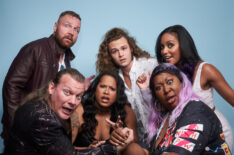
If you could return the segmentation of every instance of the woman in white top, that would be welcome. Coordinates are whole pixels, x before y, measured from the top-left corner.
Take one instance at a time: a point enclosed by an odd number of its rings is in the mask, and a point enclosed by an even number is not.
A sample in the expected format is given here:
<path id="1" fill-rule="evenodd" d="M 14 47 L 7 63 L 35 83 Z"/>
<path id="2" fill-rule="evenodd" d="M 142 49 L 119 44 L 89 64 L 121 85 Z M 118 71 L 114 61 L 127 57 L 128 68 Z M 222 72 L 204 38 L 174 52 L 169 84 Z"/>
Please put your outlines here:
<path id="1" fill-rule="evenodd" d="M 165 62 L 169 63 L 174 64 L 184 72 L 188 77 L 193 84 L 193 89 L 197 95 L 199 95 L 201 100 L 209 106 L 217 115 L 221 122 L 223 129 L 225 139 L 229 146 L 229 148 L 232 148 L 233 139 L 232 135 L 232 131 L 230 126 L 228 122 L 222 114 L 215 108 L 213 98 L 213 87 L 233 108 L 234 104 L 234 91 L 225 80 L 221 73 L 212 65 L 207 63 L 203 62 L 199 55 L 197 51 L 193 40 L 189 33 L 183 26 L 179 25 L 175 25 L 167 28 L 161 32 L 157 40 L 155 49 L 158 62 L 160 63 Z"/>
<path id="2" fill-rule="evenodd" d="M 141 95 L 140 90 L 136 83 L 137 78 L 143 73 L 147 73 L 153 70 L 156 65 L 158 64 L 156 58 L 151 58 L 149 54 L 138 47 L 134 38 L 128 35 L 128 32 L 122 29 L 118 28 L 113 28 L 106 33 L 104 39 L 99 48 L 98 59 L 97 57 L 96 68 L 97 72 L 100 73 L 106 71 L 118 71 L 120 76 L 123 80 L 125 85 L 125 92 L 127 96 L 132 108 L 134 111 L 137 118 L 137 128 L 140 142 L 146 130 L 146 126 L 149 112 L 148 107 L 144 102 Z"/>

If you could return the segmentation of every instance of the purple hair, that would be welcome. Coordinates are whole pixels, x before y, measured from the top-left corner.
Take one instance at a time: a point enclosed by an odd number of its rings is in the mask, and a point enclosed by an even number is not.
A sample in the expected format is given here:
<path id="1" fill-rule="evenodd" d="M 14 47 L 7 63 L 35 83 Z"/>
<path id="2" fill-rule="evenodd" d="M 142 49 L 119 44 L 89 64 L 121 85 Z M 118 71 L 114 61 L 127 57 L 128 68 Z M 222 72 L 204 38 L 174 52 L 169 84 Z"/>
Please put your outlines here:
<path id="1" fill-rule="evenodd" d="M 200 98 L 193 92 L 191 83 L 188 79 L 186 75 L 182 72 L 175 66 L 171 64 L 167 63 L 162 63 L 155 68 L 152 73 L 150 81 L 150 87 L 155 103 L 150 104 L 149 106 L 150 114 L 148 122 L 148 133 L 149 133 L 147 141 L 150 142 L 155 134 L 157 133 L 160 125 L 163 121 L 164 116 L 169 112 L 169 111 L 162 106 L 157 100 L 157 96 L 154 92 L 154 82 L 155 76 L 159 74 L 164 72 L 169 73 L 174 75 L 179 79 L 182 84 L 182 87 L 180 91 L 179 98 L 179 102 L 175 108 L 173 110 L 171 114 L 169 122 L 169 126 L 171 126 L 179 116 L 183 110 L 184 108 L 190 100 L 197 100 Z"/>

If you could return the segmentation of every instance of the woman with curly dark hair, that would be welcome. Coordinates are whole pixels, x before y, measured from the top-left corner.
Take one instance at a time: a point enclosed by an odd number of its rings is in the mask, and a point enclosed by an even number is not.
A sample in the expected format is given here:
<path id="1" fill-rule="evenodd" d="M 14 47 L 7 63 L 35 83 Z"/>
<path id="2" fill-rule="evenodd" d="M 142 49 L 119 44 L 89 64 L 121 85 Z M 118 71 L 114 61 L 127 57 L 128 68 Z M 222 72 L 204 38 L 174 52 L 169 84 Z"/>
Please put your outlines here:
<path id="1" fill-rule="evenodd" d="M 81 103 L 78 107 L 75 114 L 78 118 L 79 125 L 77 137 L 74 143 L 74 145 L 81 149 L 82 148 L 92 148 L 99 141 L 105 141 L 109 139 L 112 131 L 111 127 L 106 120 L 107 118 L 113 122 L 117 122 L 119 115 L 122 122 L 123 126 L 133 130 L 134 136 L 134 141 L 138 143 L 138 137 L 136 129 L 136 117 L 127 100 L 127 96 L 123 93 L 125 88 L 122 80 L 117 73 L 113 72 L 103 72 L 97 76 L 88 89 L 85 93 Z"/>
<path id="2" fill-rule="evenodd" d="M 152 70 L 157 64 L 157 60 L 155 58 L 151 58 L 149 54 L 138 47 L 134 38 L 129 36 L 128 32 L 122 29 L 118 28 L 113 28 L 107 32 L 105 36 L 103 41 L 100 46 L 98 56 L 96 63 L 96 70 L 100 73 L 104 71 L 114 71 L 118 72 L 120 76 L 123 80 L 125 84 L 125 92 L 137 118 L 137 128 L 140 141 L 141 140 L 146 130 L 146 127 L 148 115 L 148 106 L 144 102 L 141 95 L 140 91 L 137 85 L 136 86 L 136 81 L 139 76 L 144 73 L 148 74 L 148 72 Z"/>

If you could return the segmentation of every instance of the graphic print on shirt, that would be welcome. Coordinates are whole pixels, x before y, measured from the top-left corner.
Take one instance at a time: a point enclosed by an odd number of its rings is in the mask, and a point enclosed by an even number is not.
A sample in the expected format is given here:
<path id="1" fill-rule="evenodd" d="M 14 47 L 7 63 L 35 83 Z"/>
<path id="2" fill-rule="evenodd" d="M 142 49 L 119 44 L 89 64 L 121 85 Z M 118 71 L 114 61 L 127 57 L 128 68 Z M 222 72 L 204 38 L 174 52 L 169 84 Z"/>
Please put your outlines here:
<path id="1" fill-rule="evenodd" d="M 186 138 L 190 138 L 196 140 L 197 140 L 200 134 L 198 131 L 203 131 L 203 124 L 190 124 L 182 127 L 177 130 L 174 137 L 176 138 L 173 141 L 173 135 L 175 130 L 176 124 L 177 123 L 175 123 L 172 128 L 168 128 L 165 136 L 163 140 L 160 144 L 160 147 L 169 147 L 170 144 L 187 150 L 191 152 L 192 152 L 195 146 L 195 143 L 190 142 L 188 139 L 183 139 Z"/>

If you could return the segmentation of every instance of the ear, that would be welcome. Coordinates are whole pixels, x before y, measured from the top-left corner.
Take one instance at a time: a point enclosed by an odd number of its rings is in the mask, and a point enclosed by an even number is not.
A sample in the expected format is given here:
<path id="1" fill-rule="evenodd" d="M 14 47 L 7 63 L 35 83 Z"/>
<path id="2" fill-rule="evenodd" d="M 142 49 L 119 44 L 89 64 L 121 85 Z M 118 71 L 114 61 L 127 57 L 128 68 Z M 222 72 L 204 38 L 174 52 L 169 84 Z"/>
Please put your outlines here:
<path id="1" fill-rule="evenodd" d="M 52 82 L 49 83 L 48 91 L 50 95 L 53 94 L 53 93 L 55 89 L 55 84 Z"/>
<path id="2" fill-rule="evenodd" d="M 57 29 L 58 24 L 57 21 L 54 25 L 53 30 L 54 28 L 54 33 L 55 33 Z"/>

